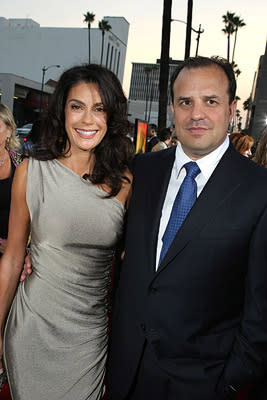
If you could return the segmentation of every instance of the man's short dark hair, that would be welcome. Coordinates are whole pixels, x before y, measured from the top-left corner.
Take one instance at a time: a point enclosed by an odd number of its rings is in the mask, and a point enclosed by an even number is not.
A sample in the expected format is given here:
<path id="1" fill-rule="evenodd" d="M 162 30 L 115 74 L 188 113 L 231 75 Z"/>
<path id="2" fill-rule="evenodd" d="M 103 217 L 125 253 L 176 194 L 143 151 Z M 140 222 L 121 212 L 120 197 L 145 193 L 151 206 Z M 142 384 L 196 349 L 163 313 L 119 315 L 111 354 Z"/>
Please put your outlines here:
<path id="1" fill-rule="evenodd" d="M 174 83 L 180 72 L 184 69 L 203 68 L 201 67 L 217 66 L 223 70 L 226 75 L 228 80 L 228 84 L 229 104 L 231 104 L 235 98 L 236 88 L 236 82 L 234 72 L 231 64 L 227 60 L 223 58 L 218 56 L 214 56 L 210 58 L 208 57 L 203 57 L 199 56 L 197 57 L 190 57 L 185 60 L 180 64 L 177 67 L 174 71 L 171 77 L 170 84 L 170 90 L 172 103 L 174 99 L 174 95 L 173 91 Z"/>
<path id="2" fill-rule="evenodd" d="M 163 141 L 167 140 L 171 138 L 171 132 L 169 128 L 163 128 L 159 131 L 158 136 L 160 140 L 160 141 L 165 142 Z"/>
<path id="3" fill-rule="evenodd" d="M 156 131 L 157 133 L 157 125 L 153 124 L 149 124 L 149 128 Z"/>

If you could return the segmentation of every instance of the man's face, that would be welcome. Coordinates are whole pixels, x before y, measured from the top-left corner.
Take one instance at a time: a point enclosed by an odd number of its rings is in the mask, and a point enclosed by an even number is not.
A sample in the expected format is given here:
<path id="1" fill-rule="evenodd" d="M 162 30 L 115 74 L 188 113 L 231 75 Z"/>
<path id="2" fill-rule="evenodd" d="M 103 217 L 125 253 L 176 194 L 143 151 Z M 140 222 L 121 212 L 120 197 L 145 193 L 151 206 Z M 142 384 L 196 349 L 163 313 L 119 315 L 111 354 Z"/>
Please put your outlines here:
<path id="1" fill-rule="evenodd" d="M 221 145 L 225 139 L 228 126 L 233 117 L 236 107 L 236 103 L 234 100 L 229 106 L 228 83 L 227 76 L 221 68 L 216 66 L 203 67 L 188 69 L 186 68 L 181 71 L 175 81 L 173 89 L 174 95 L 173 105 L 171 103 L 171 109 L 174 114 L 175 126 L 175 131 L 184 151 L 191 159 L 195 160 L 203 157 L 211 152 Z"/>
<path id="2" fill-rule="evenodd" d="M 149 130 L 149 137 L 152 137 L 156 135 L 156 133 L 155 129 L 150 127 Z"/>

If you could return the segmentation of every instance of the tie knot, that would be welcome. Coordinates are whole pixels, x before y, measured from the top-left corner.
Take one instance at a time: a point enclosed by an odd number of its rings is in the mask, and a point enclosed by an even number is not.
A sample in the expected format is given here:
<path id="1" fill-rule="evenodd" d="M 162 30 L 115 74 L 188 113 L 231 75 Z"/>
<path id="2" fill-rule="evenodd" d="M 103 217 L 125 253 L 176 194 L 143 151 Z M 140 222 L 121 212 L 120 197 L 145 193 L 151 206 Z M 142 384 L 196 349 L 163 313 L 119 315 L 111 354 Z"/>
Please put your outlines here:
<path id="1" fill-rule="evenodd" d="M 192 161 L 185 164 L 184 167 L 185 168 L 187 173 L 187 177 L 191 177 L 191 178 L 195 179 L 197 175 L 201 172 L 196 162 L 195 162 Z"/>

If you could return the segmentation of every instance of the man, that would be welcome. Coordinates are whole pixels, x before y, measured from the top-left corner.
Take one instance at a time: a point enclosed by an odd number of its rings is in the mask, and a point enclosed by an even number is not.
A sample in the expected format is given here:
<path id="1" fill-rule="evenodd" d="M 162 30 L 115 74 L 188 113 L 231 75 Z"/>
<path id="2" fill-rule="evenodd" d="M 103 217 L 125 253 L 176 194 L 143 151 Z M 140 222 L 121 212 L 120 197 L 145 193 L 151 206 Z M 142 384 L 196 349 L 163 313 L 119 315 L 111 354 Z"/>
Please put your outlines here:
<path id="1" fill-rule="evenodd" d="M 128 217 L 126 236 L 126 248 L 114 310 L 108 371 L 109 394 L 111 400 L 210 400 L 231 399 L 246 386 L 258 387 L 266 372 L 267 346 L 267 171 L 241 155 L 233 148 L 226 133 L 236 109 L 235 95 L 236 85 L 231 65 L 223 59 L 199 57 L 186 60 L 174 73 L 171 82 L 172 108 L 179 145 L 162 152 L 137 156 L 133 164 L 134 186 Z M 181 226 L 175 234 L 176 226 Z"/>
<path id="2" fill-rule="evenodd" d="M 149 127 L 148 134 L 148 138 L 146 146 L 146 152 L 151 152 L 153 146 L 154 146 L 159 142 L 159 138 L 157 136 L 157 126 L 154 124 L 150 124 Z"/>
<path id="3" fill-rule="evenodd" d="M 171 140 L 171 133 L 170 128 L 162 128 L 159 133 L 158 138 L 159 138 L 159 142 L 154 146 L 152 148 L 151 152 L 153 152 L 161 150 L 166 149 L 169 147 Z"/>

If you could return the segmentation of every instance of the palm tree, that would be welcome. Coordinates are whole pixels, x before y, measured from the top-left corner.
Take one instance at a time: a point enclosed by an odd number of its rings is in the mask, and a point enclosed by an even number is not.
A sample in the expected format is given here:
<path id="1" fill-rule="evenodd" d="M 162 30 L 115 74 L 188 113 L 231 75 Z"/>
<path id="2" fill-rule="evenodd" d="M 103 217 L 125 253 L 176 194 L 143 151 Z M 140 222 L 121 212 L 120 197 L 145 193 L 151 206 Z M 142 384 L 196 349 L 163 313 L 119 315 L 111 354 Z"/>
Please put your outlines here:
<path id="1" fill-rule="evenodd" d="M 103 19 L 99 22 L 98 26 L 102 33 L 102 38 L 101 55 L 101 66 L 102 64 L 103 58 L 104 40 L 105 32 L 107 32 L 111 30 L 112 28 L 112 26 L 110 25 L 108 20 Z"/>
<path id="2" fill-rule="evenodd" d="M 225 25 L 225 26 L 222 30 L 227 36 L 227 59 L 229 62 L 230 58 L 230 37 L 234 32 L 234 22 L 233 24 L 234 17 L 234 13 L 227 11 L 227 13 L 226 14 L 222 16 L 223 20 L 223 22 Z"/>
<path id="3" fill-rule="evenodd" d="M 242 71 L 239 69 L 238 64 L 234 63 L 236 62 L 231 62 L 231 65 L 233 69 L 234 73 L 236 77 L 236 81 L 238 77 L 240 75 Z"/>
<path id="4" fill-rule="evenodd" d="M 91 50 L 90 33 L 91 25 L 94 21 L 95 15 L 94 13 L 86 12 L 88 13 L 84 14 L 84 22 L 88 24 L 87 27 L 88 25 L 88 61 L 90 64 L 91 60 Z"/>
<path id="5" fill-rule="evenodd" d="M 164 0 L 162 29 L 161 50 L 160 67 L 159 90 L 159 97 L 158 120 L 158 128 L 160 129 L 166 127 L 166 118 L 168 99 L 168 90 L 169 68 L 169 56 L 170 38 L 171 18 L 172 0 Z"/>
<path id="6" fill-rule="evenodd" d="M 234 37 L 234 43 L 232 55 L 232 64 L 234 61 L 234 57 L 236 45 L 237 33 L 238 29 L 246 25 L 246 23 L 238 16 L 234 16 L 233 20 L 235 36 Z"/>
<path id="7" fill-rule="evenodd" d="M 245 129 L 247 129 L 249 125 L 249 121 L 250 113 L 252 106 L 252 96 L 250 95 L 243 103 L 243 108 L 246 112 L 247 111 L 245 126 Z"/>
<path id="8" fill-rule="evenodd" d="M 237 127 L 236 126 L 238 127 L 238 121 L 239 121 L 241 116 L 240 111 L 239 109 L 236 109 L 235 115 L 233 128 Z"/>
<path id="9" fill-rule="evenodd" d="M 185 52 L 185 58 L 186 60 L 189 56 L 190 58 L 191 37 L 192 19 L 193 1 L 194 0 L 188 0 L 187 19 L 186 37 Z"/>

